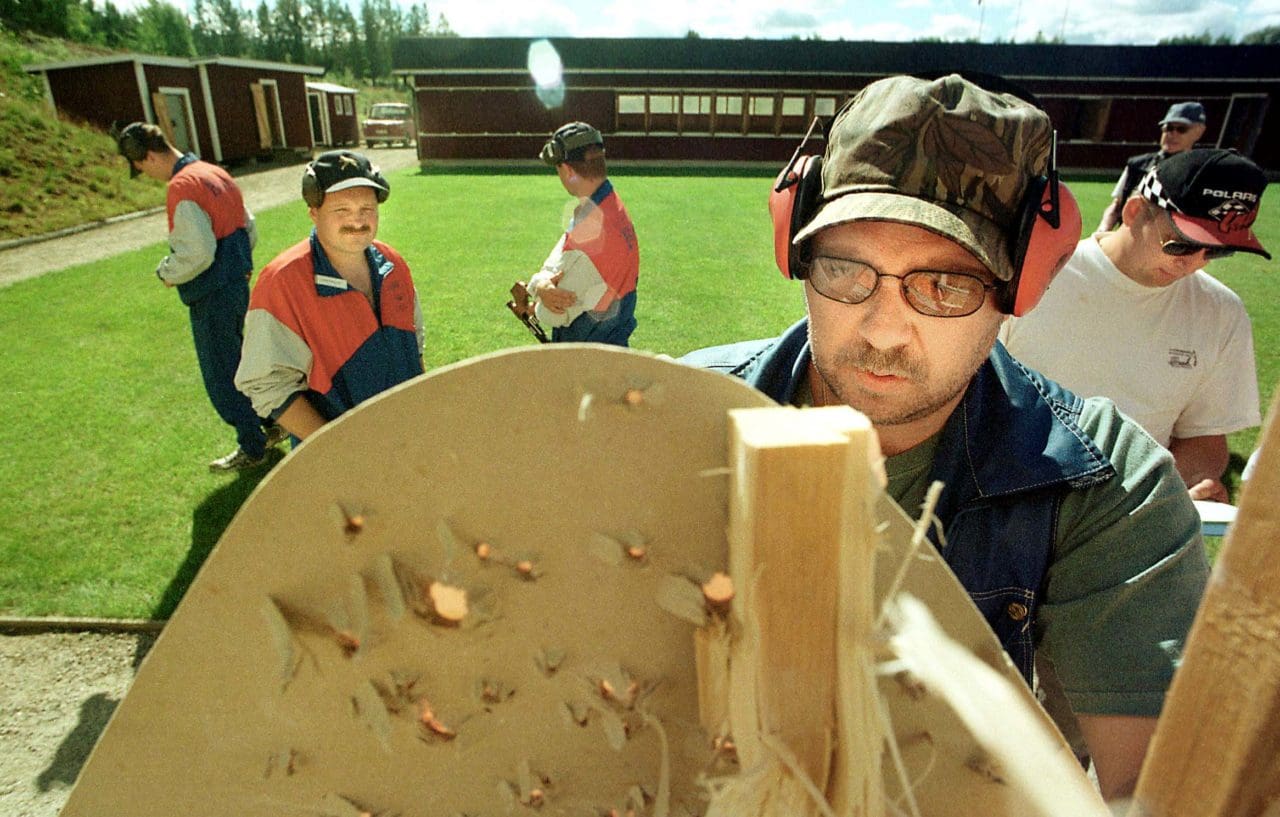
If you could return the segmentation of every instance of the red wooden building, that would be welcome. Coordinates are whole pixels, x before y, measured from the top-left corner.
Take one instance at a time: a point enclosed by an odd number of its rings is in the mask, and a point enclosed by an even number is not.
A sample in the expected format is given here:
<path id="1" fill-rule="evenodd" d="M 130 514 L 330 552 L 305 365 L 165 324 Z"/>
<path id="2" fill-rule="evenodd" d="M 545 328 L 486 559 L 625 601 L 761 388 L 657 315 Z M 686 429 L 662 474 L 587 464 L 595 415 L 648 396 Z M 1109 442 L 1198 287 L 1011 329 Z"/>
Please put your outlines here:
<path id="1" fill-rule="evenodd" d="M 397 42 L 393 67 L 413 91 L 419 133 L 418 154 L 422 161 L 533 161 L 547 134 L 565 121 L 582 118 L 605 132 L 613 161 L 785 162 L 814 116 L 830 117 L 847 98 L 869 82 L 887 75 L 957 69 L 1001 75 L 1035 94 L 1054 119 L 1060 134 L 1060 162 L 1065 169 L 1116 172 L 1127 156 L 1155 149 L 1159 120 L 1172 102 L 1193 99 L 1204 102 L 1210 124 L 1202 144 L 1237 148 L 1271 170 L 1280 168 L 1280 46 L 1099 46 L 678 39 L 551 39 L 563 63 L 563 94 L 539 92 L 527 66 L 531 40 L 514 38 L 410 38 Z M 541 100 L 560 95 L 563 101 L 551 108 Z"/>
<path id="2" fill-rule="evenodd" d="M 361 138 L 358 114 L 356 108 L 356 89 L 326 82 L 308 81 L 306 85 L 311 128 L 314 144 L 318 146 L 342 146 L 358 144 Z"/>
<path id="3" fill-rule="evenodd" d="M 63 115 L 107 129 L 115 122 L 146 121 L 158 124 L 177 148 L 217 162 L 235 162 L 278 151 L 309 152 L 313 147 L 305 85 L 307 77 L 324 74 L 321 67 L 226 58 L 184 59 L 149 55 L 123 54 L 54 63 L 27 65 L 25 69 L 42 77 L 49 104 Z"/>

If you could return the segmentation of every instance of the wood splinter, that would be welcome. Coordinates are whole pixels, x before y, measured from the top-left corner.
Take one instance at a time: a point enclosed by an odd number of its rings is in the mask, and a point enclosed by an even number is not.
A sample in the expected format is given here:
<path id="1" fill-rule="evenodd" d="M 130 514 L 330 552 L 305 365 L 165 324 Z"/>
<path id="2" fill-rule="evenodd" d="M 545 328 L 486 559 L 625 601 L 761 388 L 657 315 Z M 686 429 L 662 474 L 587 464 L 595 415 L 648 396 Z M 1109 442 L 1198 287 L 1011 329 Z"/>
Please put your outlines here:
<path id="1" fill-rule="evenodd" d="M 735 592 L 732 579 L 726 573 L 717 571 L 705 582 L 701 586 L 702 593 L 711 609 L 718 611 L 724 611 L 733 599 Z"/>
<path id="2" fill-rule="evenodd" d="M 435 616 L 446 624 L 455 625 L 462 621 L 466 616 L 469 610 L 466 590 L 464 588 L 448 585 L 438 581 L 432 581 L 428 588 L 428 597 L 430 598 Z"/>
<path id="3" fill-rule="evenodd" d="M 419 723 L 429 732 L 445 740 L 450 740 L 456 737 L 456 732 L 437 719 L 431 705 L 425 699 L 420 702 Z"/>

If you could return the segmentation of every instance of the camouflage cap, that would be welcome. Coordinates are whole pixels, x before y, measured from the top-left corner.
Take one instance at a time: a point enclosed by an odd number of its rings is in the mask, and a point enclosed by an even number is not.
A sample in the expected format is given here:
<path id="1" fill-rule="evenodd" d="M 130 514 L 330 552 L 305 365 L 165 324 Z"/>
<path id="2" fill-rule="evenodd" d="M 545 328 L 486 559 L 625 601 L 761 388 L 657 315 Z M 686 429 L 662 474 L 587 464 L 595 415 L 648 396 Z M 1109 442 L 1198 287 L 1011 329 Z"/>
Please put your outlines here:
<path id="1" fill-rule="evenodd" d="M 813 219 L 796 235 L 797 244 L 832 225 L 861 220 L 891 221 L 916 225 L 958 242 L 982 262 L 999 280 L 1010 281 L 1014 273 L 1010 247 L 1029 180 L 1047 172 L 1053 129 L 1046 113 L 1011 94 L 990 92 L 956 74 L 930 80 L 907 76 L 891 77 L 868 85 L 838 113 L 829 135 L 822 170 L 822 205 Z"/>

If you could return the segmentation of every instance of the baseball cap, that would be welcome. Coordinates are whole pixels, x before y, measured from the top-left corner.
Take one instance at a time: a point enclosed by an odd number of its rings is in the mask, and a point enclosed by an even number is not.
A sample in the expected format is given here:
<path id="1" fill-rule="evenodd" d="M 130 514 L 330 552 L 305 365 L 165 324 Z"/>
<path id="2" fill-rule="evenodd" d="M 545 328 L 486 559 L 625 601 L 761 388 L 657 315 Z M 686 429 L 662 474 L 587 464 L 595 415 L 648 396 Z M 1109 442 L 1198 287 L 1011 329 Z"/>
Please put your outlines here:
<path id="1" fill-rule="evenodd" d="M 386 201 L 389 195 L 389 185 L 377 166 L 372 165 L 368 158 L 360 153 L 348 150 L 335 150 L 322 153 L 306 166 L 302 182 L 302 196 L 311 207 L 320 207 L 327 193 L 358 187 L 369 187 L 375 190 L 378 203 Z"/>
<path id="2" fill-rule="evenodd" d="M 1172 104 L 1164 118 L 1159 121 L 1158 125 L 1164 125 L 1168 123 L 1197 124 L 1206 124 L 1206 113 L 1201 103 L 1192 101 Z"/>
<path id="3" fill-rule="evenodd" d="M 1256 219 L 1266 181 L 1264 173 L 1256 164 L 1232 150 L 1203 148 L 1185 151 L 1162 160 L 1143 177 L 1137 193 L 1169 213 L 1177 229 L 1189 240 L 1198 244 L 1227 247 L 1271 258 L 1251 229 Z"/>
<path id="4" fill-rule="evenodd" d="M 602 146 L 604 141 L 600 131 L 585 122 L 575 121 L 563 125 L 555 131 L 544 145 L 540 153 L 540 159 L 548 165 L 555 166 L 566 161 L 574 161 L 580 159 L 587 149 L 593 146 Z"/>
<path id="5" fill-rule="evenodd" d="M 914 224 L 955 241 L 977 257 L 1000 281 L 1012 280 L 1014 271 L 1009 244 L 1029 182 L 1047 171 L 1053 129 L 1046 113 L 1012 94 L 989 91 L 955 73 L 934 79 L 898 75 L 867 85 L 846 105 L 833 121 L 822 166 L 822 203 L 814 218 L 796 234 L 798 244 L 825 228 L 850 221 L 875 220 Z"/>

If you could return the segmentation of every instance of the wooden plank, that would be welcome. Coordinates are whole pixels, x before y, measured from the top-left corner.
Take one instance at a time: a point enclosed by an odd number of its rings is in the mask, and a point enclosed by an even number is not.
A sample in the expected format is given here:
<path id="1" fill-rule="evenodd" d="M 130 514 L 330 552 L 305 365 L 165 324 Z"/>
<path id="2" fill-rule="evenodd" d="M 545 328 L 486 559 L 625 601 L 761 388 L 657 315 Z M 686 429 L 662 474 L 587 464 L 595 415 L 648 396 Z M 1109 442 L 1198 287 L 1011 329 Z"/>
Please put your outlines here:
<path id="1" fill-rule="evenodd" d="M 879 758 L 883 739 L 874 714 L 874 683 L 866 654 L 872 620 L 874 536 L 868 500 L 874 497 L 867 438 L 874 436 L 866 419 L 846 408 L 805 410 L 774 408 L 731 411 L 730 573 L 736 590 L 735 609 L 741 620 L 743 636 L 735 640 L 731 656 L 729 718 L 743 769 L 781 763 L 808 789 L 861 807 L 870 789 L 875 803 L 881 803 Z M 857 713 L 846 730 L 837 717 Z M 779 798 L 801 807 L 803 798 L 783 795 Z"/>
<path id="2" fill-rule="evenodd" d="M 1236 522 L 1229 529 L 1187 643 L 1138 784 L 1131 813 L 1132 817 L 1219 817 L 1272 814 L 1280 797 L 1280 648 L 1276 647 L 1280 624 L 1280 561 L 1274 552 L 1280 536 L 1280 403 L 1278 399 L 1272 406 L 1255 474 L 1243 490 Z"/>
<path id="3" fill-rule="evenodd" d="M 272 145 L 272 138 L 264 87 L 261 83 L 253 83 L 249 86 L 253 102 L 255 119 L 257 128 L 260 146 L 264 150 L 270 149 Z"/>

